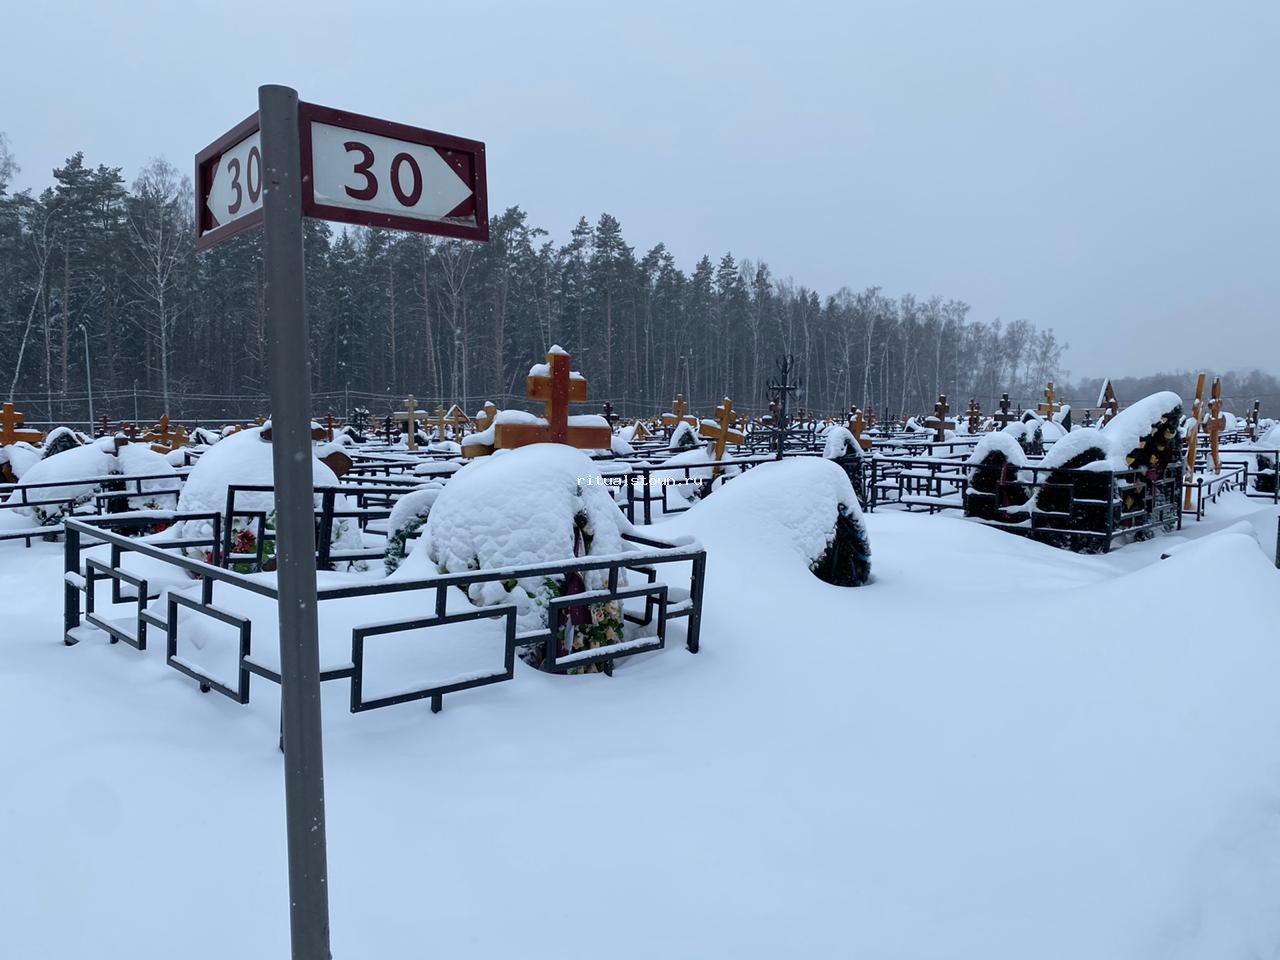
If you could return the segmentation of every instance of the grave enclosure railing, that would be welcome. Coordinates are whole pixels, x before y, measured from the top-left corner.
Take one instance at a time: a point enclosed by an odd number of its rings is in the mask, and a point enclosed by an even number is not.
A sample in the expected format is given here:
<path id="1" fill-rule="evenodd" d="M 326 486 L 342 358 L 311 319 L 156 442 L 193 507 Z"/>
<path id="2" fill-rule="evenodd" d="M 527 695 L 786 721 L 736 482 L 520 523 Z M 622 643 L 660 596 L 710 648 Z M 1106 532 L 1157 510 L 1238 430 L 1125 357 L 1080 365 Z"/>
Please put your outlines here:
<path id="1" fill-rule="evenodd" d="M 989 476 L 990 467 L 957 459 L 874 456 L 867 462 L 868 510 L 889 506 L 936 513 L 954 509 L 987 525 L 1057 543 L 1085 543 L 1090 551 L 1107 552 L 1123 539 L 1138 538 L 1169 529 L 1181 529 L 1184 478 L 1182 460 L 1174 461 L 1154 480 L 1138 469 L 1119 471 L 1066 470 L 1034 464 L 1004 472 L 993 482 L 986 480 L 975 490 L 975 475 Z M 1081 497 L 1078 491 L 1105 488 L 1099 497 Z"/>
<path id="2" fill-rule="evenodd" d="M 127 511 L 130 499 L 156 500 L 159 505 L 176 506 L 178 493 L 190 469 L 179 469 L 172 473 L 143 475 L 108 474 L 102 476 L 56 480 L 37 483 L 0 483 L 0 514 L 38 509 L 48 517 L 44 523 L 34 517 L 29 527 L 8 529 L 0 528 L 0 541 L 22 539 L 29 548 L 33 539 L 54 536 L 63 532 L 65 518 L 74 512 L 86 515 L 112 514 Z M 172 489 L 143 490 L 143 483 L 173 483 Z M 132 511 L 141 523 L 144 516 L 138 511 Z M 93 492 L 86 495 L 83 488 L 93 488 Z"/>
<path id="3" fill-rule="evenodd" d="M 542 647 L 546 667 L 558 673 L 599 663 L 610 674 L 615 660 L 665 648 L 669 622 L 680 618 L 686 621 L 686 649 L 695 654 L 699 649 L 706 553 L 699 545 L 625 534 L 628 550 L 614 555 L 570 559 L 556 563 L 456 572 L 406 580 L 381 579 L 319 588 L 318 604 L 344 599 L 404 594 L 424 599 L 410 604 L 413 616 L 360 624 L 352 629 L 350 661 L 322 669 L 321 681 L 349 680 L 352 713 L 428 698 L 438 713 L 444 694 L 512 679 L 517 648 Z M 280 684 L 280 673 L 252 653 L 253 621 L 225 603 L 229 591 L 241 590 L 279 602 L 274 582 L 173 551 L 175 547 L 209 547 L 217 555 L 222 534 L 219 514 L 169 512 L 170 524 L 202 519 L 213 523 L 213 536 L 143 540 L 123 535 L 116 528 L 132 522 L 130 514 L 65 521 L 63 642 L 69 647 L 102 631 L 113 644 L 122 641 L 140 651 L 146 651 L 148 627 L 164 633 L 166 664 L 195 680 L 202 692 L 216 691 L 240 703 L 249 703 L 251 674 Z M 474 620 L 503 620 L 504 656 L 502 666 L 372 699 L 364 696 L 366 647 L 376 636 L 441 627 Z M 474 585 L 531 578 L 553 578 L 560 584 L 589 571 L 605 571 L 605 588 L 561 595 L 550 601 L 547 628 L 517 633 L 515 604 L 502 604 L 449 612 L 450 591 L 457 588 L 464 599 Z M 237 629 L 239 649 L 234 686 L 217 678 L 180 651 L 178 607 Z M 574 608 L 616 602 L 626 621 L 653 632 L 566 655 L 557 651 L 559 635 Z M 154 589 L 146 577 L 126 569 L 122 559 L 129 553 L 160 562 L 189 577 L 199 597 L 173 589 Z M 112 619 L 102 615 L 95 585 L 110 580 L 112 604 L 132 604 L 129 617 Z M 659 571 L 669 568 L 678 581 L 684 564 L 689 564 L 687 589 L 658 580 Z M 109 549 L 109 563 L 84 553 L 105 544 Z M 163 611 L 153 610 L 150 604 L 167 592 Z M 640 581 L 628 586 L 628 574 Z"/>

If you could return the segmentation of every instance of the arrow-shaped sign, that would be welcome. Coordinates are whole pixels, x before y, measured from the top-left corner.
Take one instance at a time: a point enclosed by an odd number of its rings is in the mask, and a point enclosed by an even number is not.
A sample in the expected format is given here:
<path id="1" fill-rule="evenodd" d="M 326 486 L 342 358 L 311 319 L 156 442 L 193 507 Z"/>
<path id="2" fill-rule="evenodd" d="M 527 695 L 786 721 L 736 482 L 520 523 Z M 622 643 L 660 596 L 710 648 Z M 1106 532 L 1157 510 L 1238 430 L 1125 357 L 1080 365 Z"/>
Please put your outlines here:
<path id="1" fill-rule="evenodd" d="M 262 204 L 262 171 L 260 133 L 255 131 L 221 156 L 213 170 L 212 178 L 206 198 L 206 205 L 210 213 L 213 227 L 224 226 L 261 208 Z"/>
<path id="2" fill-rule="evenodd" d="M 488 222 L 484 143 L 307 103 L 298 103 L 303 212 L 305 216 L 367 226 L 412 231 L 464 239 L 488 240 Z M 255 113 L 196 156 L 196 250 L 201 250 L 262 222 L 264 169 L 258 117 Z"/>
<path id="3" fill-rule="evenodd" d="M 484 143 L 303 102 L 300 107 L 304 213 L 308 216 L 367 226 L 414 231 L 467 239 L 488 240 L 488 230 Z"/>
<path id="4" fill-rule="evenodd" d="M 228 237 L 262 223 L 264 172 L 258 117 L 255 113 L 197 154 L 195 166 L 196 206 L 196 250 L 203 250 Z"/>

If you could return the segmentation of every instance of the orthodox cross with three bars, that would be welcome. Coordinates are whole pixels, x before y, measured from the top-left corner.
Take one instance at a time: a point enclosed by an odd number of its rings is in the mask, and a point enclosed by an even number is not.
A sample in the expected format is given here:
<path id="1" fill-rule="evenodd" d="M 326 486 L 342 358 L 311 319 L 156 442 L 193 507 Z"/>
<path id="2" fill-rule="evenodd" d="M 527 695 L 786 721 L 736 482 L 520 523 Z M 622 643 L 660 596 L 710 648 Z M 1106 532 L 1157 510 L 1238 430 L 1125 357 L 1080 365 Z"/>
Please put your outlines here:
<path id="1" fill-rule="evenodd" d="M 608 426 L 569 426 L 568 404 L 587 401 L 588 383 L 582 376 L 570 369 L 571 356 L 558 346 L 554 346 L 546 356 L 547 373 L 531 373 L 527 378 L 527 397 L 544 403 L 546 425 L 522 423 L 498 423 L 495 429 L 495 448 L 509 449 L 535 443 L 550 442 L 565 444 L 583 449 L 611 449 L 612 435 Z"/>
<path id="2" fill-rule="evenodd" d="M 696 426 L 697 422 L 695 417 L 688 415 L 689 406 L 685 399 L 683 394 L 677 394 L 672 404 L 671 411 L 663 413 L 661 418 L 664 428 L 670 431 L 675 429 L 682 422 L 686 422 Z"/>
<path id="3" fill-rule="evenodd" d="M 1008 393 L 1003 393 L 999 402 L 999 406 L 1000 412 L 996 413 L 993 418 L 993 429 L 1000 429 L 1007 424 L 1018 420 L 1018 416 L 1010 412 L 1011 402 Z"/>
<path id="4" fill-rule="evenodd" d="M 1056 396 L 1053 382 L 1049 381 L 1044 392 L 1045 400 L 1040 403 L 1037 411 L 1047 419 L 1052 420 L 1057 413 L 1061 410 L 1061 403 L 1056 402 Z"/>
<path id="5" fill-rule="evenodd" d="M 1210 443 L 1210 453 L 1214 466 L 1215 474 L 1221 474 L 1219 443 L 1219 434 L 1226 428 L 1226 419 L 1222 413 L 1221 386 L 1220 378 L 1216 377 L 1211 389 L 1209 409 L 1209 414 L 1203 422 L 1203 429 L 1208 435 Z"/>
<path id="6" fill-rule="evenodd" d="M 980 405 L 975 398 L 971 398 L 966 414 L 970 434 L 975 434 L 979 432 L 981 424 L 981 409 Z"/>
<path id="7" fill-rule="evenodd" d="M 934 429 L 934 442 L 943 443 L 946 438 L 945 434 L 948 429 L 954 431 L 956 422 L 946 420 L 946 416 L 949 412 L 949 406 L 945 395 L 939 395 L 939 400 L 935 403 L 933 415 L 925 421 L 925 426 Z"/>
<path id="8" fill-rule="evenodd" d="M 0 410 L 0 446 L 21 442 L 25 442 L 37 445 L 43 441 L 44 435 L 41 431 L 17 429 L 25 422 L 25 416 L 15 410 L 13 402 L 5 402 Z"/>
<path id="9" fill-rule="evenodd" d="M 745 442 L 745 435 L 733 427 L 737 417 L 733 409 L 732 400 L 726 397 L 716 408 L 714 421 L 706 420 L 699 422 L 699 433 L 702 437 L 714 439 L 714 459 L 718 461 L 723 459 L 727 443 L 741 444 Z M 719 474 L 721 468 L 717 465 L 713 470 L 713 478 Z"/>

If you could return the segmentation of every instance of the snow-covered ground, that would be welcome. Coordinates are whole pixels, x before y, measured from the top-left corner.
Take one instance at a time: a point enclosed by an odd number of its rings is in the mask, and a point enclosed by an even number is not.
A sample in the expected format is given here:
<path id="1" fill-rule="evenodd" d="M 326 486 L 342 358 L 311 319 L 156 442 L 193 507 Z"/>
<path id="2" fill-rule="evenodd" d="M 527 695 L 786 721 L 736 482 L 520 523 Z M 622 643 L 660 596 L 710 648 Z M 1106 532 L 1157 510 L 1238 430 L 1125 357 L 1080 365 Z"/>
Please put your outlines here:
<path id="1" fill-rule="evenodd" d="M 345 682 L 326 684 L 326 769 L 333 938 L 335 957 L 706 958 L 1224 958 L 1275 956 L 1280 947 L 1280 574 L 1273 566 L 1277 509 L 1230 495 L 1195 529 L 1099 557 L 1076 556 L 952 517 L 883 513 L 868 516 L 875 582 L 858 590 L 832 587 L 766 554 L 744 524 L 701 522 L 698 508 L 670 522 L 669 531 L 696 531 L 710 552 L 701 654 L 687 654 L 677 625 L 667 650 L 622 664 L 614 676 L 550 677 L 518 663 L 515 681 L 449 696 L 438 716 L 423 702 L 350 716 Z M 0 543 L 0 956 L 7 960 L 283 957 L 289 950 L 277 688 L 255 678 L 250 706 L 197 692 L 191 680 L 164 666 L 161 643 L 144 653 L 92 639 L 69 649 L 61 644 L 61 545 Z"/>

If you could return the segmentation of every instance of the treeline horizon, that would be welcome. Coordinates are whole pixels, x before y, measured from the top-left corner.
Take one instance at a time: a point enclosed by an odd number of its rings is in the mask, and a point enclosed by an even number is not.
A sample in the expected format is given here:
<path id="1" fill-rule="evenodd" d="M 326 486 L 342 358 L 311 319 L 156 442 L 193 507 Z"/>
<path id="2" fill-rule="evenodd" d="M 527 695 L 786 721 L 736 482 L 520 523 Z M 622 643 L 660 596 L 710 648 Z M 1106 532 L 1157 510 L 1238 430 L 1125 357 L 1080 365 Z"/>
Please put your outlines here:
<path id="1" fill-rule="evenodd" d="M 677 392 L 703 407 L 729 395 L 739 410 L 763 411 L 776 357 L 792 354 L 802 389 L 797 405 L 822 415 L 872 406 L 881 416 L 929 412 L 940 392 L 956 416 L 973 396 L 988 411 L 1003 392 L 1023 407 L 1036 405 L 1047 381 L 1055 381 L 1060 399 L 1090 407 L 1102 380 L 1068 382 L 1061 362 L 1066 345 L 1030 321 L 972 320 L 966 302 L 939 297 L 887 296 L 878 286 L 822 293 L 773 274 L 766 261 L 703 256 L 686 272 L 661 242 L 641 254 L 625 242 L 619 222 L 609 214 L 580 219 L 566 243 L 557 243 L 513 206 L 491 218 L 491 242 L 483 244 L 367 229 L 335 230 L 324 222 L 305 222 L 312 386 L 319 402 L 342 416 L 358 405 L 382 414 L 413 393 L 423 405 L 461 403 L 470 414 L 488 400 L 523 407 L 525 374 L 557 342 L 589 381 L 592 405 L 610 400 L 619 416 L 647 415 L 667 407 Z M 194 254 L 190 181 L 164 159 L 152 160 L 127 187 L 119 167 L 89 164 L 79 152 L 54 171 L 51 188 L 8 192 L 17 165 L 0 134 L 0 343 L 0 390 L 36 407 L 28 415 L 85 420 L 88 371 L 101 415 L 153 419 L 162 411 L 181 418 L 245 417 L 259 412 L 268 387 L 259 231 L 251 231 L 198 256 Z M 1224 376 L 1224 393 L 1242 403 L 1280 397 L 1276 377 L 1255 371 Z M 1152 383 L 1189 395 L 1178 374 L 1112 379 L 1123 403 Z"/>

